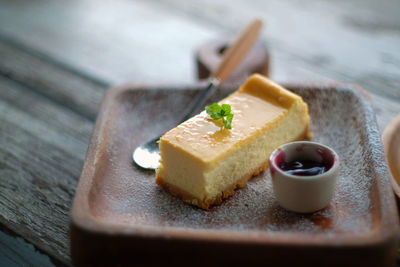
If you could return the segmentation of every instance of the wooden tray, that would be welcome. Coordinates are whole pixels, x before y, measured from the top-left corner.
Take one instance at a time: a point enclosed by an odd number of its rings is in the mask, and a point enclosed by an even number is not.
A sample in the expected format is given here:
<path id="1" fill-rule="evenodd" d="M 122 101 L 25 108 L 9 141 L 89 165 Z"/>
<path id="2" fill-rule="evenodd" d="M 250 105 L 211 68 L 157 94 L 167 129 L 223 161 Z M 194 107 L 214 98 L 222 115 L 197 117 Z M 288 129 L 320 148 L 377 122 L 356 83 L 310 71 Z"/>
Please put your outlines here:
<path id="1" fill-rule="evenodd" d="M 294 214 L 279 207 L 273 195 L 269 171 L 265 172 L 249 181 L 245 188 L 237 190 L 234 196 L 208 211 L 202 210 L 184 203 L 155 184 L 154 172 L 141 170 L 131 161 L 131 153 L 137 145 L 175 126 L 177 121 L 199 93 L 200 84 L 189 86 L 155 86 L 135 85 L 109 89 L 101 108 L 76 193 L 72 211 L 71 230 L 71 251 L 74 264 L 83 266 L 89 263 L 154 265 L 167 264 L 201 266 L 235 264 L 250 265 L 254 264 L 310 266 L 317 264 L 324 266 L 391 266 L 395 262 L 398 218 L 379 133 L 376 125 L 374 113 L 366 94 L 361 88 L 336 84 L 285 85 L 286 87 L 301 95 L 309 105 L 313 131 L 315 135 L 314 140 L 328 145 L 335 149 L 341 158 L 341 168 L 335 196 L 329 207 L 321 211 L 307 215 Z M 227 86 L 218 91 L 213 99 L 220 99 L 235 88 Z"/>

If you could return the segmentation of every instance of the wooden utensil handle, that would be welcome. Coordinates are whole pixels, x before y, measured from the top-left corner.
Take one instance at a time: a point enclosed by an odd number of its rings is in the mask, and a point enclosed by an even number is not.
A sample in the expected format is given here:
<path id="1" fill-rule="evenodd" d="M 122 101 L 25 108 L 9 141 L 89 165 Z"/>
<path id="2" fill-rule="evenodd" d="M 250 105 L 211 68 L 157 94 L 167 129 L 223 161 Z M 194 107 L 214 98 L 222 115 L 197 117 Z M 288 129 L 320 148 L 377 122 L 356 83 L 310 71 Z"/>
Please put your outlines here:
<path id="1" fill-rule="evenodd" d="M 246 56 L 227 80 L 227 82 L 243 82 L 251 73 L 259 73 L 269 77 L 270 65 L 270 58 L 268 49 L 261 41 L 257 41 Z M 201 45 L 197 52 L 196 59 L 197 71 L 198 79 L 207 79 L 213 71 L 217 68 L 222 59 L 222 54 L 233 40 L 226 38 L 224 39 L 212 40 Z"/>
<path id="2" fill-rule="evenodd" d="M 259 34 L 262 27 L 262 21 L 259 19 L 255 19 L 248 25 L 240 33 L 234 42 L 228 46 L 226 50 L 222 54 L 222 59 L 218 67 L 212 72 L 211 77 L 218 79 L 221 83 L 224 82 L 233 71 L 247 54 L 257 39 Z"/>
<path id="3" fill-rule="evenodd" d="M 225 82 L 226 80 L 245 58 L 249 53 L 251 49 L 254 45 L 259 35 L 262 25 L 262 21 L 258 19 L 255 19 L 243 29 L 237 37 L 226 49 L 226 51 L 221 51 L 221 57 L 218 63 L 210 75 L 208 81 L 208 85 L 196 100 L 187 114 L 183 118 L 182 122 L 193 116 L 194 114 L 198 113 L 198 108 L 203 108 L 209 97 L 221 83 Z"/>

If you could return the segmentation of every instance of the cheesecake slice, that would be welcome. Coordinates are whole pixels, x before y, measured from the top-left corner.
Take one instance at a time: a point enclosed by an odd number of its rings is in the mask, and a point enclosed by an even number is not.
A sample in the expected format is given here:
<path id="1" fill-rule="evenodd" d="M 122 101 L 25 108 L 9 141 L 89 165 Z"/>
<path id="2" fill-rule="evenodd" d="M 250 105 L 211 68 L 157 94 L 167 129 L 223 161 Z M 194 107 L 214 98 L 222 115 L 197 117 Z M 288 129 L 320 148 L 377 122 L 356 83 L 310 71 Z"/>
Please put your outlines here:
<path id="1" fill-rule="evenodd" d="M 308 113 L 308 107 L 301 97 L 285 89 L 263 76 L 254 74 L 235 92 L 219 102 L 219 104 L 229 104 L 234 115 L 230 131 L 224 128 L 221 120 L 214 120 L 204 111 L 179 125 L 162 136 L 159 143 L 161 157 L 160 166 L 156 173 L 156 183 L 188 203 L 207 210 L 212 205 L 220 204 L 222 200 L 232 195 L 235 189 L 245 186 L 248 179 L 264 170 L 268 167 L 268 159 L 272 151 L 280 145 L 292 141 L 306 139 L 310 136 L 309 128 L 310 120 Z"/>

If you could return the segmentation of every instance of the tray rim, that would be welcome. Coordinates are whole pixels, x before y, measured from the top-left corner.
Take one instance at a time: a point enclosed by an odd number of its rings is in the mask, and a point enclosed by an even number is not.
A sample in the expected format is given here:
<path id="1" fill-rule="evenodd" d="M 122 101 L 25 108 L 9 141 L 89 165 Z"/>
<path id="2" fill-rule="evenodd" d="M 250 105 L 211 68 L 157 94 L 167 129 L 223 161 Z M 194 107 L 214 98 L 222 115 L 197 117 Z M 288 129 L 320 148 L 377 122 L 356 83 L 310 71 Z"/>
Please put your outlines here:
<path id="1" fill-rule="evenodd" d="M 380 224 L 376 229 L 360 234 L 346 233 L 338 238 L 338 234 L 331 235 L 321 234 L 303 234 L 308 237 L 306 241 L 299 238 L 299 232 L 290 233 L 285 232 L 283 237 L 280 232 L 272 233 L 263 233 L 259 231 L 234 231 L 195 229 L 190 229 L 177 227 L 151 226 L 124 224 L 114 224 L 107 222 L 101 222 L 91 215 L 87 196 L 92 185 L 93 177 L 87 174 L 94 170 L 100 137 L 101 130 L 104 126 L 107 109 L 117 95 L 127 90 L 132 91 L 147 90 L 145 91 L 158 90 L 174 91 L 197 90 L 204 86 L 205 80 L 191 84 L 183 83 L 170 84 L 150 83 L 131 83 L 110 88 L 107 92 L 100 107 L 90 143 L 79 180 L 70 214 L 70 226 L 92 233 L 120 236 L 151 238 L 160 238 L 182 240 L 190 240 L 223 243 L 231 243 L 269 245 L 335 247 L 339 245 L 343 247 L 368 247 L 372 245 L 384 245 L 395 241 L 399 232 L 397 210 L 393 193 L 389 187 L 390 183 L 387 164 L 383 162 L 386 173 L 386 187 L 382 183 L 382 177 L 376 173 L 377 185 L 381 202 L 383 197 L 388 198 L 384 207 L 380 206 Z M 322 90 L 331 89 L 349 92 L 361 99 L 365 115 L 372 112 L 374 132 L 378 133 L 375 115 L 369 94 L 365 89 L 358 85 L 335 82 L 309 82 L 305 83 L 281 83 L 285 88 L 304 90 L 315 88 Z M 382 143 L 373 144 L 383 156 Z M 232 89 L 237 85 L 230 84 L 223 87 Z M 371 136 L 367 137 L 370 142 Z"/>

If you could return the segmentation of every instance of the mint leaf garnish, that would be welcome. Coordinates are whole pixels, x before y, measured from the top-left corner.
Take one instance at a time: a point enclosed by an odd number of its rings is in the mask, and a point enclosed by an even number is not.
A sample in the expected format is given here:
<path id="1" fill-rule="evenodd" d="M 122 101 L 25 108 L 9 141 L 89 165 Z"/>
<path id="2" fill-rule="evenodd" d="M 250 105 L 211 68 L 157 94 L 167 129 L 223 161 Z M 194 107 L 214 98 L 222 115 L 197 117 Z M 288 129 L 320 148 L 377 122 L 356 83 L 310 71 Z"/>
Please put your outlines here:
<path id="1" fill-rule="evenodd" d="M 227 129 L 231 129 L 231 125 L 233 117 L 233 114 L 228 114 L 226 117 L 226 119 L 223 119 L 224 127 Z"/>
<path id="2" fill-rule="evenodd" d="M 233 117 L 233 115 L 231 112 L 231 106 L 228 104 L 222 104 L 222 106 L 221 106 L 214 102 L 214 103 L 211 104 L 205 107 L 205 109 L 207 113 L 211 118 L 215 120 L 222 119 L 225 128 L 227 129 L 231 129 L 231 125 Z"/>

